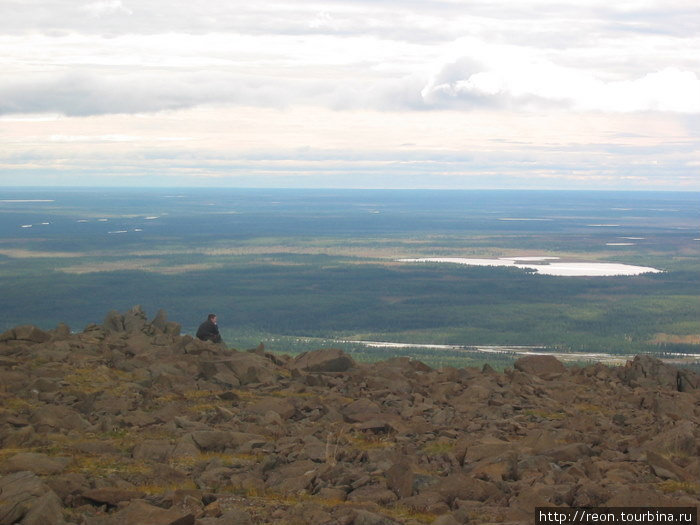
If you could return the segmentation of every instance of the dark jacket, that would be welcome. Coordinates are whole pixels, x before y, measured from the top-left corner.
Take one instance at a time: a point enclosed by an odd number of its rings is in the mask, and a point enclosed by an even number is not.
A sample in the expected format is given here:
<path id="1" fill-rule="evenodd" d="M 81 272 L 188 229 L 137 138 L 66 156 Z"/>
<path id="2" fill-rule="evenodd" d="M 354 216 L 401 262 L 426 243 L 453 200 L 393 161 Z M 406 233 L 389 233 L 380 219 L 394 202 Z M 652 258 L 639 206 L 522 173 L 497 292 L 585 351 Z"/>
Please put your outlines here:
<path id="1" fill-rule="evenodd" d="M 198 326 L 199 327 L 196 333 L 196 337 L 201 340 L 204 340 L 216 342 L 220 342 L 221 338 L 218 327 L 215 323 L 208 319 Z"/>

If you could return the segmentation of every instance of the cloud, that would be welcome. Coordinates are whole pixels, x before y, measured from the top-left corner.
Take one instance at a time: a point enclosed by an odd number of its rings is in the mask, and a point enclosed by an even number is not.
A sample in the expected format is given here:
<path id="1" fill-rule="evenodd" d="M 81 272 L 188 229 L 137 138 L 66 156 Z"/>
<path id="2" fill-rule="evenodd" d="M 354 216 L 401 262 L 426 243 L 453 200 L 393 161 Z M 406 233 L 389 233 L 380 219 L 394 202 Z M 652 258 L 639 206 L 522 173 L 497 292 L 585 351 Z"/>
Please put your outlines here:
<path id="1" fill-rule="evenodd" d="M 0 80 L 0 113 L 47 113 L 56 112 L 71 116 L 83 116 L 125 113 L 144 113 L 186 108 L 211 104 L 230 104 L 272 107 L 282 106 L 296 98 L 293 92 L 301 89 L 288 84 L 282 85 L 266 78 L 246 78 L 231 74 L 212 72 L 188 73 L 177 72 L 137 71 L 126 74 L 95 74 L 90 72 L 49 74 L 38 74 L 31 77 L 9 81 Z M 305 93 L 313 92 L 313 88 L 306 87 Z"/>
<path id="2" fill-rule="evenodd" d="M 653 111 L 686 114 L 700 114 L 700 79 L 694 72 L 671 68 L 649 73 L 639 78 L 619 81 L 604 81 L 586 73 L 549 64 L 534 64 L 529 68 L 493 69 L 471 58 L 464 58 L 446 66 L 427 81 L 419 77 L 334 79 L 242 75 L 232 71 L 203 70 L 198 72 L 144 68 L 118 74 L 86 71 L 76 72 L 41 73 L 0 79 L 0 114 L 60 113 L 71 116 L 129 113 L 145 113 L 212 105 L 250 106 L 280 108 L 308 103 L 337 110 L 371 109 L 385 111 L 407 111 L 436 109 L 534 111 L 568 109 L 578 111 L 600 111 L 616 113 Z"/>
<path id="3" fill-rule="evenodd" d="M 269 76 L 238 73 L 234 71 L 208 69 L 193 71 L 181 68 L 164 69 L 150 68 L 133 68 L 123 72 L 70 71 L 64 72 L 16 75 L 0 79 L 0 114 L 58 113 L 70 116 L 83 116 L 128 113 L 145 113 L 188 108 L 206 105 L 252 106 L 270 108 L 282 108 L 292 105 L 307 105 L 311 101 L 316 105 L 340 110 L 363 109 L 368 108 L 390 110 L 416 109 L 421 103 L 420 90 L 423 80 L 418 78 L 379 79 L 349 78 L 340 80 L 298 76 L 279 77 L 272 72 Z"/>
<path id="4" fill-rule="evenodd" d="M 92 2 L 84 5 L 83 9 L 93 17 L 99 17 L 122 12 L 132 16 L 133 12 L 131 9 L 126 8 L 120 0 L 99 0 L 101 1 Z"/>
<path id="5" fill-rule="evenodd" d="M 535 111 L 566 108 L 582 111 L 668 111 L 691 114 L 698 113 L 699 38 L 683 31 L 672 33 L 682 20 L 700 18 L 692 13 L 692 4 L 683 0 L 671 0 L 662 8 L 641 0 L 575 2 L 567 0 L 529 0 L 513 5 L 505 0 L 464 2 L 441 0 L 419 2 L 336 0 L 322 4 L 283 0 L 273 3 L 208 3 L 205 9 L 193 2 L 154 0 L 95 0 L 82 3 L 59 0 L 16 1 L 0 23 L 0 59 L 5 65 L 0 83 L 0 114 L 58 112 L 67 115 L 152 112 L 217 104 L 275 107 L 310 103 L 336 109 L 372 109 L 402 111 L 434 109 Z"/>
<path id="6" fill-rule="evenodd" d="M 581 0 L 354 0 L 197 3 L 183 0 L 9 0 L 0 20 L 0 115 L 4 148 L 0 165 L 2 173 L 50 173 L 147 174 L 150 180 L 180 180 L 183 173 L 226 180 L 227 173 L 254 184 L 255 177 L 334 177 L 392 186 L 412 183 L 430 186 L 433 180 L 469 180 L 468 185 L 526 185 L 527 176 L 552 186 L 556 180 L 619 180 L 628 175 L 674 186 L 696 168 L 700 115 L 700 13 L 694 1 Z"/>
<path id="7" fill-rule="evenodd" d="M 465 57 L 444 67 L 426 84 L 420 93 L 428 106 L 439 108 L 462 108 L 483 107 L 517 109 L 542 109 L 565 108 L 580 111 L 631 112 L 659 111 L 695 114 L 700 112 L 700 79 L 695 72 L 671 67 L 647 73 L 641 77 L 617 81 L 601 80 L 591 73 L 540 61 L 501 64 L 492 69 L 469 57 Z"/>

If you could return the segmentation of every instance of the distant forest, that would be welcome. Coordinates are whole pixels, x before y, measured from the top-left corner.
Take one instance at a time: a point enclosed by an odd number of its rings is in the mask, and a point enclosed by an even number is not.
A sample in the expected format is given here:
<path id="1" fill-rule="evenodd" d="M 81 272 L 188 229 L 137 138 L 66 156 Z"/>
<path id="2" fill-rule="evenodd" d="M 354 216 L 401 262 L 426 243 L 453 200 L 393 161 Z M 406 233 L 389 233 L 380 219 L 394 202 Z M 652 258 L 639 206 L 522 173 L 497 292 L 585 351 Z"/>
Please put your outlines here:
<path id="1" fill-rule="evenodd" d="M 209 311 L 216 312 L 229 345 L 241 347 L 261 341 L 274 351 L 300 350 L 323 341 L 350 339 L 460 345 L 541 345 L 562 351 L 649 352 L 700 352 L 692 336 L 700 334 L 700 243 L 691 227 L 700 223 L 693 196 L 631 197 L 622 194 L 599 196 L 565 192 L 556 200 L 542 192 L 524 197 L 516 192 L 491 192 L 480 200 L 470 192 L 460 195 L 403 193 L 340 192 L 338 199 L 324 192 L 225 192 L 215 195 L 191 194 L 179 199 L 154 191 L 144 193 L 57 194 L 52 202 L 29 205 L 19 203 L 0 206 L 0 293 L 0 329 L 30 322 L 48 328 L 65 321 L 75 330 L 102 319 L 109 310 L 125 310 L 138 303 L 152 316 L 161 307 L 190 334 Z M 441 256 L 492 257 L 535 254 L 560 257 L 564 260 L 613 261 L 663 268 L 665 273 L 623 277 L 551 277 L 517 269 L 395 262 L 397 258 Z M 605 244 L 624 236 L 639 238 L 628 246 L 613 248 Z M 520 221 L 499 221 L 500 217 L 524 218 Z"/>

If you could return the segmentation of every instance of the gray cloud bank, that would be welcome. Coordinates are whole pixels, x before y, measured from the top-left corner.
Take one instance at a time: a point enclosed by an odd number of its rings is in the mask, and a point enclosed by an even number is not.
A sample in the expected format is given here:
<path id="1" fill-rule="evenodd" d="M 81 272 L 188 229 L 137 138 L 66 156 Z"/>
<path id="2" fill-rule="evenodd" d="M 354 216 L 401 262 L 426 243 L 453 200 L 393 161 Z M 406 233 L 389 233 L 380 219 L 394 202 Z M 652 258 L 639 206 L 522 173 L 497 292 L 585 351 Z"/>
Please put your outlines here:
<path id="1" fill-rule="evenodd" d="M 0 81 L 0 114 L 54 112 L 72 116 L 153 112 L 211 104 L 225 104 L 270 107 L 309 104 L 339 109 L 408 110 L 471 109 L 621 111 L 666 111 L 694 114 L 700 112 L 700 38 L 694 28 L 700 27 L 700 11 L 688 0 L 670 0 L 661 5 L 637 0 L 575 2 L 563 0 L 501 1 L 462 1 L 334 0 L 322 4 L 284 1 L 274 3 L 101 0 L 68 3 L 62 0 L 7 0 L 0 22 L 0 35 L 6 51 L 0 53 L 8 64 Z M 524 56 L 530 56 L 533 64 L 521 63 Z M 77 35 L 80 43 L 67 43 Z M 148 61 L 133 58 L 142 53 Z"/>
<path id="2" fill-rule="evenodd" d="M 578 39 L 576 28 L 561 23 L 567 21 L 582 24 L 589 30 L 593 24 L 608 32 L 694 36 L 700 23 L 700 12 L 694 2 L 687 0 L 668 0 L 664 2 L 650 2 L 639 0 L 602 1 L 538 0 L 514 2 L 507 0 L 360 0 L 331 0 L 321 3 L 283 0 L 272 3 L 235 1 L 225 2 L 192 2 L 181 0 L 96 0 L 75 1 L 55 0 L 5 0 L 0 29 L 3 34 L 26 34 L 31 33 L 60 34 L 70 32 L 111 36 L 127 34 L 156 34 L 166 32 L 197 34 L 217 32 L 231 32 L 247 34 L 332 34 L 336 35 L 373 34 L 386 38 L 414 41 L 448 40 L 474 29 L 453 27 L 448 22 L 469 15 L 491 31 L 501 26 L 501 34 L 494 34 L 494 38 L 504 38 L 511 28 L 503 23 L 521 22 L 518 32 L 529 34 L 557 37 L 561 43 Z M 556 30 L 547 23 L 555 20 L 559 25 Z"/>
<path id="3" fill-rule="evenodd" d="M 366 109 L 384 111 L 445 110 L 552 110 L 569 109 L 589 111 L 631 112 L 664 111 L 693 114 L 700 114 L 700 78 L 692 72 L 669 69 L 624 82 L 603 82 L 592 80 L 577 86 L 575 77 L 567 81 L 569 85 L 557 90 L 548 90 L 546 78 L 525 88 L 518 87 L 519 79 L 510 79 L 497 72 L 482 70 L 474 59 L 464 59 L 447 66 L 429 79 L 412 76 L 397 78 L 344 78 L 340 79 L 308 78 L 279 78 L 207 70 L 190 72 L 138 69 L 125 72 L 98 73 L 90 71 L 39 73 L 0 79 L 0 114 L 25 113 L 59 113 L 70 116 L 130 113 L 144 113 L 220 104 L 244 106 L 282 108 L 294 105 L 316 105 L 338 110 Z"/>
<path id="4" fill-rule="evenodd" d="M 125 74 L 96 74 L 88 72 L 33 75 L 29 78 L 0 80 L 0 114 L 58 113 L 70 116 L 83 116 L 126 113 L 144 113 L 220 104 L 280 108 L 296 104 L 313 104 L 340 110 L 359 109 L 417 109 L 421 103 L 420 92 L 422 86 L 416 79 L 382 80 L 368 86 L 363 82 L 324 82 L 317 79 L 295 79 L 282 81 L 267 77 L 246 77 L 231 73 L 204 72 L 190 73 L 175 72 L 170 73 L 142 71 Z"/>

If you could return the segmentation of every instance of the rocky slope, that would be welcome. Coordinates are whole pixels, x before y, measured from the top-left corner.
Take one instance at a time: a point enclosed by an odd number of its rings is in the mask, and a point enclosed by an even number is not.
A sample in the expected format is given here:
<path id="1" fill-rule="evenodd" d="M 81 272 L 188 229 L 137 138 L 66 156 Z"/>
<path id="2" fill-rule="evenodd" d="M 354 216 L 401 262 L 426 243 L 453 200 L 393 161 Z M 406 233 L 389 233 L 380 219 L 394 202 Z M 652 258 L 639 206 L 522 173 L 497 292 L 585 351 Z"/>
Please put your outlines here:
<path id="1" fill-rule="evenodd" d="M 123 314 L 111 312 L 101 326 L 93 325 L 74 335 L 64 324 L 49 332 L 23 325 L 0 335 L 0 524 L 187 525 L 279 523 L 367 525 L 394 524 L 532 523 L 535 506 L 697 506 L 699 501 L 700 380 L 692 372 L 675 369 L 649 357 L 637 357 L 623 367 L 565 368 L 551 357 L 524 358 L 503 373 L 472 368 L 435 370 L 404 357 L 374 364 L 357 364 L 339 350 L 317 350 L 294 358 L 265 353 L 263 348 L 241 352 L 179 335 L 180 329 L 161 312 L 150 322 L 138 306 Z"/>

